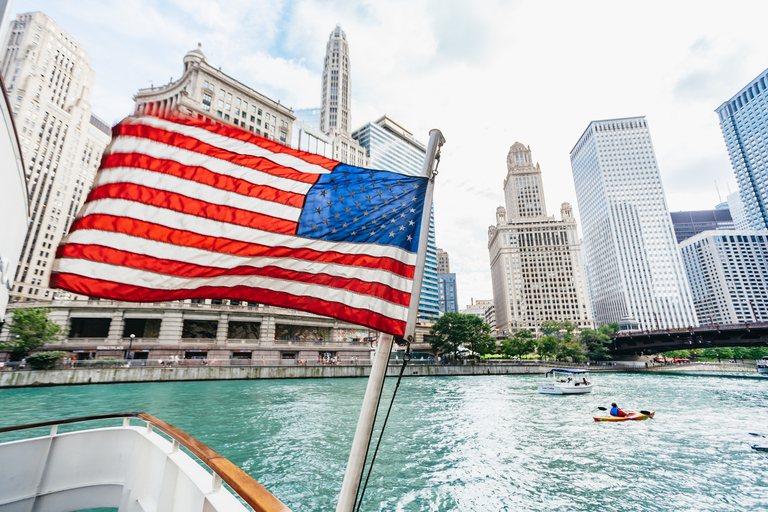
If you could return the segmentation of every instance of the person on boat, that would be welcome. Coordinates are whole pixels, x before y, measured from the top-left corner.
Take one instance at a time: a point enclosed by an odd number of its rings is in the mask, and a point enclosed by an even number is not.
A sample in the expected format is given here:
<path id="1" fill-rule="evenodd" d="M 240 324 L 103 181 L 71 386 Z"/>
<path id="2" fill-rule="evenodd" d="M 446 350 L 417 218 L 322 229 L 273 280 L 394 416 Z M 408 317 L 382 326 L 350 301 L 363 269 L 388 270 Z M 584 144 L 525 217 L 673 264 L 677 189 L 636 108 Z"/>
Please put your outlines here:
<path id="1" fill-rule="evenodd" d="M 616 403 L 612 403 L 611 405 L 610 414 L 612 416 L 622 417 L 626 417 L 628 414 L 620 409 L 618 407 Z"/>

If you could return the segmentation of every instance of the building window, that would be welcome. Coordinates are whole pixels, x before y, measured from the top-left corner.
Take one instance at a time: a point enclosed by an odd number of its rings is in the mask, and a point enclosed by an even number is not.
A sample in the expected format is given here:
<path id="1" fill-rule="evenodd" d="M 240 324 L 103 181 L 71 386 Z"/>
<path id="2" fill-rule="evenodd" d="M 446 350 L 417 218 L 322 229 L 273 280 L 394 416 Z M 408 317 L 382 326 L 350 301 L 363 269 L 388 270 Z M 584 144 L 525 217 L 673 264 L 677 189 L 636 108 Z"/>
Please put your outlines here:
<path id="1" fill-rule="evenodd" d="M 230 118 L 229 114 L 225 114 L 224 117 L 225 120 L 230 120 Z"/>
<path id="2" fill-rule="evenodd" d="M 217 111 L 217 113 L 218 117 L 222 117 L 222 111 Z"/>

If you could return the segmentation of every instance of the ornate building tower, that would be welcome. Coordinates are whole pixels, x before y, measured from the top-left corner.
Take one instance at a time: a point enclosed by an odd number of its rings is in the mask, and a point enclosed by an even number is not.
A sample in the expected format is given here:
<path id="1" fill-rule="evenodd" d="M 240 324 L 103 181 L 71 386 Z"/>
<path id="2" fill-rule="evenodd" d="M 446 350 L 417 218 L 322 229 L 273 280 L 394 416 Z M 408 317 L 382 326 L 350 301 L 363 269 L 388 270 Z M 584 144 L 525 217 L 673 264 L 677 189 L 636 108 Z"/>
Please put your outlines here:
<path id="1" fill-rule="evenodd" d="M 507 159 L 508 172 L 504 184 L 506 207 L 498 207 L 496 213 L 496 226 L 490 226 L 488 232 L 496 324 L 501 338 L 521 329 L 529 329 L 540 336 L 540 324 L 546 320 L 570 320 L 579 328 L 592 327 L 585 276 L 575 218 L 570 203 L 563 203 L 560 210 L 562 220 L 547 216 L 540 165 L 532 162 L 530 149 L 517 141 L 510 149 Z"/>
<path id="2" fill-rule="evenodd" d="M 351 90 L 349 49 L 345 33 L 338 24 L 331 33 L 327 44 L 324 64 L 322 86 L 322 99 L 319 123 L 320 130 L 331 138 L 332 152 L 329 156 L 344 163 L 361 167 L 368 167 L 370 160 L 370 156 L 362 145 L 350 135 L 351 117 Z"/>
<path id="3" fill-rule="evenodd" d="M 517 141 L 510 149 L 507 159 L 508 174 L 504 182 L 504 189 L 506 206 L 511 218 L 525 217 L 527 218 L 546 217 L 546 208 L 540 167 L 538 163 L 534 165 L 531 159 L 531 150 Z"/>
<path id="4" fill-rule="evenodd" d="M 323 72 L 322 99 L 320 119 L 320 130 L 331 135 L 335 132 L 348 133 L 351 119 L 350 112 L 350 71 L 349 50 L 345 33 L 338 24 L 330 35 L 327 45 Z"/>

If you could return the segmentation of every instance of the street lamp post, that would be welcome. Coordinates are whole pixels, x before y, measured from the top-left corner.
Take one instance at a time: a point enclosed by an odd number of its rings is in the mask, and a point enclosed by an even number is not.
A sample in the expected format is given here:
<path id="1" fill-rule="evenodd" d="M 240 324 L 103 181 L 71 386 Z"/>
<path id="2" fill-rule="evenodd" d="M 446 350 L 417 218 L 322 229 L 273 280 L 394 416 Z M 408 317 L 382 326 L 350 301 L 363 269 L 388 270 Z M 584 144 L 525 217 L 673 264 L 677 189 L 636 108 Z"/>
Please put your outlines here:
<path id="1" fill-rule="evenodd" d="M 135 337 L 135 334 L 130 334 L 129 338 L 130 336 L 129 348 L 126 354 L 126 359 L 129 359 L 129 354 L 132 361 L 133 358 L 133 354 L 131 353 L 132 345 L 133 342 Z M 129 361 L 128 360 L 129 367 L 131 361 Z"/>

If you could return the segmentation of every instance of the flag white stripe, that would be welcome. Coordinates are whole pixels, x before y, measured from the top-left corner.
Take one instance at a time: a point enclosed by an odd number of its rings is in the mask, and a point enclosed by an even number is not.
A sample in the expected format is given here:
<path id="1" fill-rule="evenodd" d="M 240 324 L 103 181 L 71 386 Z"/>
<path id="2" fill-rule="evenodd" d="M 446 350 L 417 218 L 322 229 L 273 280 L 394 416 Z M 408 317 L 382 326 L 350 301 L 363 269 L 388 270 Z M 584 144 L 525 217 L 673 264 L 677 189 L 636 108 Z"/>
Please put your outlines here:
<path id="1" fill-rule="evenodd" d="M 146 155 L 153 158 L 171 160 L 190 167 L 203 167 L 213 172 L 249 182 L 258 185 L 268 186 L 280 190 L 298 193 L 303 195 L 307 193 L 313 184 L 269 174 L 252 168 L 239 165 L 207 155 L 176 147 L 152 140 L 135 137 L 123 136 L 114 140 L 110 148 L 110 154 L 123 153 L 134 153 Z"/>
<path id="2" fill-rule="evenodd" d="M 310 249 L 322 252 L 336 252 L 344 254 L 391 258 L 412 266 L 416 264 L 416 254 L 395 246 L 361 243 L 328 241 L 270 232 L 233 224 L 226 223 L 122 199 L 102 199 L 86 203 L 81 210 L 80 217 L 95 214 L 101 214 L 132 218 L 165 226 L 169 228 L 193 232 L 204 236 L 215 237 L 223 237 L 244 242 L 274 247 L 285 247 L 295 249 Z M 69 238 L 65 238 L 61 243 L 66 243 Z"/>
<path id="3" fill-rule="evenodd" d="M 105 237 L 103 231 L 88 229 L 74 231 L 67 239 L 67 244 L 97 245 L 148 256 L 204 266 L 230 269 L 240 266 L 249 266 L 257 268 L 272 266 L 287 270 L 312 274 L 323 274 L 346 279 L 358 279 L 366 282 L 382 284 L 410 294 L 413 280 L 402 277 L 385 270 L 323 262 L 309 261 L 295 258 L 283 257 L 278 258 L 258 256 L 250 257 L 234 255 L 150 240 L 121 233 L 112 233 Z"/>
<path id="4" fill-rule="evenodd" d="M 100 170 L 98 183 L 93 186 L 99 186 L 115 183 L 128 183 L 152 188 L 182 195 L 218 205 L 246 210 L 257 213 L 294 222 L 298 222 L 302 212 L 301 208 L 247 196 L 208 185 L 166 174 L 135 168 L 120 167 Z"/>
<path id="5" fill-rule="evenodd" d="M 378 298 L 360 294 L 347 290 L 300 282 L 256 276 L 230 276 L 210 278 L 191 278 L 171 277 L 163 274 L 86 260 L 64 258 L 56 260 L 53 270 L 54 272 L 78 275 L 93 279 L 115 282 L 132 286 L 136 285 L 156 290 L 170 290 L 195 289 L 206 286 L 231 288 L 237 286 L 261 288 L 287 293 L 292 295 L 308 297 L 344 304 L 357 309 L 353 304 L 365 304 L 365 309 L 396 320 L 405 321 L 409 309 Z"/>
<path id="6" fill-rule="evenodd" d="M 307 162 L 293 155 L 282 153 L 275 153 L 254 144 L 220 135 L 198 127 L 184 125 L 148 116 L 127 120 L 132 124 L 143 124 L 189 136 L 207 144 L 236 153 L 266 158 L 279 165 L 297 170 L 301 172 L 316 174 L 326 174 L 332 172 L 323 167 Z"/>

